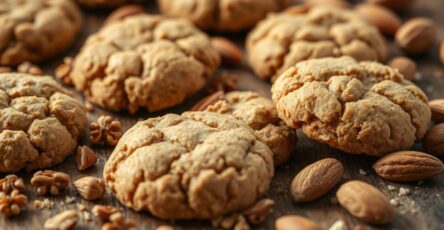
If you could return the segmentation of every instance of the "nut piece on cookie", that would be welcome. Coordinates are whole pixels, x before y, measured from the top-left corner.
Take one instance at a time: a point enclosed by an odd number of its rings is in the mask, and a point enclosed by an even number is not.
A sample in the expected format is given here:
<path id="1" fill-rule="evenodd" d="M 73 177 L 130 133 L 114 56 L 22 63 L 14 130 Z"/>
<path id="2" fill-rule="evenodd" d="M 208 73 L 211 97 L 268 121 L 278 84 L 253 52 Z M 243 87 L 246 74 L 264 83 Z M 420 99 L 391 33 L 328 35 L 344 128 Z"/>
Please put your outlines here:
<path id="1" fill-rule="evenodd" d="M 110 23 L 88 38 L 81 51 L 75 58 L 71 76 L 73 82 L 77 90 L 82 91 L 89 101 L 107 109 L 115 111 L 127 110 L 132 114 L 141 108 L 145 108 L 150 111 L 157 111 L 177 105 L 202 88 L 220 62 L 219 55 L 211 45 L 208 37 L 184 19 L 175 19 L 152 15 L 142 14 L 128 17 L 121 20 Z"/>
<path id="2" fill-rule="evenodd" d="M 187 112 L 181 115 L 169 114 L 139 122 L 124 134 L 105 165 L 104 172 L 104 178 L 110 190 L 122 204 L 137 211 L 148 211 L 155 216 L 165 219 L 211 219 L 228 213 L 242 210 L 250 206 L 262 195 L 268 190 L 274 171 L 272 153 L 269 148 L 258 139 L 253 130 L 243 122 L 236 119 L 231 116 L 207 112 Z"/>
<path id="3" fill-rule="evenodd" d="M 360 61 L 368 60 L 375 61 L 382 61 L 386 59 L 388 50 L 385 40 L 376 27 L 372 26 L 353 11 L 351 10 L 332 7 L 325 7 L 319 6 L 303 11 L 293 10 L 294 7 L 290 8 L 282 13 L 271 15 L 259 23 L 253 31 L 249 33 L 247 40 L 247 51 L 249 58 L 249 63 L 258 76 L 264 79 L 274 79 L 280 74 L 288 68 L 299 62 L 304 60 L 328 57 L 351 56 Z"/>
<path id="4" fill-rule="evenodd" d="M 233 32 L 251 28 L 260 20 L 266 17 L 267 13 L 279 11 L 290 5 L 294 1 L 290 0 L 230 0 L 232 1 L 220 0 L 205 1 L 199 0 L 158 0 L 159 7 L 161 12 L 166 15 L 184 17 L 191 21 L 198 27 L 206 30 L 227 31 Z"/>
<path id="5" fill-rule="evenodd" d="M 83 23 L 83 17 L 77 5 L 71 0 L 56 0 L 52 1 L 44 0 L 34 0 L 30 1 L 2 1 L 2 10 L 0 18 L 0 65 L 15 66 L 27 61 L 37 63 L 46 60 L 59 54 L 69 48 L 74 41 Z"/>
<path id="6" fill-rule="evenodd" d="M 395 69 L 375 62 L 358 62 L 348 56 L 340 58 L 325 58 L 301 62 L 290 68 L 278 77 L 272 88 L 273 98 L 279 117 L 291 127 L 295 128 L 302 127 L 302 131 L 309 137 L 318 141 L 328 144 L 332 147 L 350 153 L 380 156 L 399 150 L 409 149 L 415 141 L 423 138 L 427 130 L 431 117 L 431 110 L 428 104 L 428 99 L 423 91 L 407 80 Z"/>
<path id="7" fill-rule="evenodd" d="M 206 111 L 232 115 L 237 119 L 243 121 L 254 130 L 256 134 L 270 149 L 273 152 L 274 164 L 277 165 L 283 164 L 288 159 L 290 155 L 296 148 L 297 138 L 296 131 L 285 124 L 278 116 L 275 107 L 270 99 L 265 98 L 254 92 L 247 92 L 235 91 L 226 94 L 219 100 L 214 102 L 205 108 Z"/>
<path id="8" fill-rule="evenodd" d="M 71 96 L 70 92 L 63 88 L 49 76 L 41 76 L 37 77 L 28 74 L 10 73 L 0 74 L 0 173 L 11 173 L 16 172 L 23 168 L 30 170 L 42 169 L 62 162 L 75 149 L 79 136 L 86 130 L 87 120 L 86 115 L 82 103 Z"/>

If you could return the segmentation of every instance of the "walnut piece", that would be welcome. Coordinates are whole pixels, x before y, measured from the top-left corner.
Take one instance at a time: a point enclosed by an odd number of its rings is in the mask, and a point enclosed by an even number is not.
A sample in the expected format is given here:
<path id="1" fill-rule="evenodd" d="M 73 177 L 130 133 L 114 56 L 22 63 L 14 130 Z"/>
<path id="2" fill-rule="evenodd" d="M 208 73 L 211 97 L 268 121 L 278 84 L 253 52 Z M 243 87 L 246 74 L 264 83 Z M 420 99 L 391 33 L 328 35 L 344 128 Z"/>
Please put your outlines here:
<path id="1" fill-rule="evenodd" d="M 73 228 L 76 224 L 78 220 L 78 215 L 76 210 L 72 209 L 73 210 L 67 210 L 60 213 L 46 220 L 44 224 L 44 226 L 45 230 L 69 230 Z"/>
<path id="2" fill-rule="evenodd" d="M 95 144 L 99 144 L 103 142 L 109 145 L 114 146 L 116 145 L 122 135 L 121 127 L 121 123 L 117 120 L 114 120 L 112 117 L 108 116 L 102 116 L 98 118 L 97 122 L 92 122 L 90 125 L 90 141 Z"/>
<path id="3" fill-rule="evenodd" d="M 97 157 L 95 152 L 87 146 L 78 146 L 76 154 L 76 162 L 78 170 L 81 171 L 85 170 L 95 165 L 97 161 Z"/>
<path id="4" fill-rule="evenodd" d="M 63 63 L 56 67 L 56 69 L 54 70 L 56 78 L 62 82 L 67 85 L 73 85 L 72 79 L 70 74 L 72 70 L 73 62 L 73 58 L 71 57 L 65 57 Z"/>
<path id="5" fill-rule="evenodd" d="M 0 213 L 6 217 L 19 215 L 20 214 L 22 209 L 27 205 L 28 201 L 28 199 L 26 195 L 22 194 L 20 194 L 19 190 L 15 189 L 9 194 L 8 194 L 4 192 L 0 192 Z"/>
<path id="6" fill-rule="evenodd" d="M 34 174 L 31 180 L 31 185 L 37 189 L 37 194 L 40 195 L 44 195 L 48 193 L 48 192 L 52 195 L 58 195 L 60 194 L 60 190 L 62 190 L 66 188 L 70 185 L 71 179 L 69 175 L 62 172 L 55 171 L 49 170 L 45 170 L 43 171 L 39 171 Z"/>
<path id="7" fill-rule="evenodd" d="M 107 222 L 102 226 L 101 230 L 132 230 L 137 229 L 135 224 L 132 220 L 126 219 L 121 211 L 115 207 L 108 205 L 109 206 L 99 205 L 95 205 L 92 209 L 93 214 L 98 217 L 104 222 Z"/>
<path id="8" fill-rule="evenodd" d="M 25 189 L 25 185 L 23 179 L 13 174 L 9 174 L 11 175 L 8 175 L 4 178 L 0 179 L 0 192 L 2 192 L 6 194 L 10 194 L 13 190 L 17 190 L 21 193 L 23 193 Z"/>

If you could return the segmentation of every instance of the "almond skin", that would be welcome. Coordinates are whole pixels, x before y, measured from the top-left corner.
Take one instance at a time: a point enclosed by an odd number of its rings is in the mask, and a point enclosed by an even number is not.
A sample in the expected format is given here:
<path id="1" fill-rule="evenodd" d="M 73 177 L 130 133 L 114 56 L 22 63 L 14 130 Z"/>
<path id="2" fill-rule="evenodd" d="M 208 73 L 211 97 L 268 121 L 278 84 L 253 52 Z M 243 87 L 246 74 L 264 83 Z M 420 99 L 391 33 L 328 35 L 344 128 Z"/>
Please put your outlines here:
<path id="1" fill-rule="evenodd" d="M 426 149 L 428 153 L 438 156 L 444 156 L 444 123 L 439 124 L 434 126 L 428 131 L 423 140 L 423 145 L 425 149 Z"/>
<path id="2" fill-rule="evenodd" d="M 333 158 L 326 158 L 307 166 L 301 171 L 296 175 L 292 182 L 291 187 L 291 192 L 293 199 L 297 202 L 308 202 L 316 199 L 320 197 L 332 189 L 338 182 L 341 178 L 344 172 L 344 168 L 341 162 Z"/>
<path id="3" fill-rule="evenodd" d="M 278 230 L 321 230 L 321 227 L 316 223 L 304 217 L 295 215 L 288 215 L 280 217 L 275 221 L 275 229 Z"/>
<path id="4" fill-rule="evenodd" d="M 437 30 L 434 24 L 430 19 L 426 18 L 413 18 L 403 24 L 399 29 L 396 34 L 395 40 L 398 45 L 406 52 L 412 55 L 415 55 L 423 53 L 427 51 L 434 45 L 436 38 L 437 34 Z"/>
<path id="5" fill-rule="evenodd" d="M 437 122 L 444 122 L 444 99 L 436 99 L 438 100 L 433 100 L 429 102 L 429 106 L 431 107 L 432 113 L 432 118 Z"/>
<path id="6" fill-rule="evenodd" d="M 392 36 L 394 36 L 400 27 L 402 23 L 400 18 L 394 13 L 389 9 L 382 6 L 371 4 L 361 4 L 355 7 L 356 12 L 364 18 L 369 22 L 374 25 L 383 33 Z"/>
<path id="7" fill-rule="evenodd" d="M 398 69 L 398 70 L 404 77 L 406 79 L 410 81 L 412 81 L 416 72 L 416 63 L 412 60 L 408 58 L 404 57 L 396 57 L 390 61 L 388 65 L 393 68 Z"/>
<path id="8" fill-rule="evenodd" d="M 373 166 L 374 169 L 378 175 L 385 179 L 393 181 L 398 181 L 402 182 L 411 181 L 416 181 L 430 178 L 440 173 L 444 170 L 444 166 L 442 162 L 437 158 L 429 154 L 424 153 L 415 151 L 400 151 L 393 153 L 389 154 L 379 159 Z"/>
<path id="9" fill-rule="evenodd" d="M 353 180 L 355 181 L 350 181 L 342 185 L 339 189 L 336 194 L 338 201 L 342 207 L 346 209 L 349 213 L 361 220 L 368 223 L 373 224 L 385 224 L 391 221 L 394 215 L 395 211 L 394 207 L 390 203 L 386 196 L 379 190 L 373 186 L 367 183 L 357 180 Z"/>
<path id="10" fill-rule="evenodd" d="M 229 65 L 238 65 L 242 63 L 242 52 L 234 43 L 227 39 L 222 37 L 212 37 L 211 39 L 211 43 L 212 45 L 220 55 L 222 62 L 223 63 Z"/>

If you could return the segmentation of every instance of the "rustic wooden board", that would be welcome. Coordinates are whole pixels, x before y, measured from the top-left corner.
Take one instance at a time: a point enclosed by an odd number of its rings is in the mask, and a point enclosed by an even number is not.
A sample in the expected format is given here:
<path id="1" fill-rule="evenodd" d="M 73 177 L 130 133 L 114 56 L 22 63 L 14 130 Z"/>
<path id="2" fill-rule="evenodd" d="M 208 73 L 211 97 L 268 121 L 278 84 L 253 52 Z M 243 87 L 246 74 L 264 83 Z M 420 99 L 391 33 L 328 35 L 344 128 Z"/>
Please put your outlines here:
<path id="1" fill-rule="evenodd" d="M 397 197 L 401 203 L 397 208 L 397 214 L 392 224 L 384 226 L 371 227 L 377 229 L 444 229 L 444 175 L 440 175 L 419 185 L 415 183 L 395 183 L 382 180 L 372 171 L 371 166 L 376 159 L 371 157 L 350 155 L 332 149 L 327 146 L 308 139 L 300 132 L 297 150 L 286 164 L 277 168 L 270 190 L 265 196 L 276 201 L 276 206 L 274 211 L 262 225 L 255 227 L 257 229 L 273 229 L 274 221 L 277 217 L 286 214 L 297 214 L 306 216 L 318 222 L 326 229 L 338 219 L 344 220 L 350 228 L 361 223 L 332 201 L 335 191 L 331 192 L 318 201 L 302 205 L 292 202 L 289 193 L 289 185 L 294 175 L 306 165 L 326 157 L 334 157 L 338 159 L 345 165 L 346 171 L 342 181 L 353 179 L 359 179 L 373 184 L 378 187 L 391 198 Z M 65 194 L 76 198 L 76 203 L 85 204 L 90 210 L 95 203 L 85 201 L 77 196 L 73 188 L 68 189 L 64 195 L 59 197 L 47 197 L 55 203 L 52 209 L 37 210 L 32 207 L 32 200 L 44 198 L 38 197 L 29 186 L 25 192 L 31 200 L 27 210 L 19 216 L 9 219 L 0 216 L 0 229 L 42 229 L 45 219 L 69 208 L 75 208 L 75 204 L 66 204 L 64 200 Z M 419 64 L 419 73 L 415 82 L 427 93 L 430 98 L 444 98 L 444 66 L 439 64 L 437 47 L 430 54 L 414 58 Z M 148 213 L 137 213 L 124 207 L 108 192 L 104 198 L 96 203 L 105 204 L 111 204 L 123 209 L 128 216 L 136 220 L 140 229 L 153 229 L 157 226 L 164 224 L 174 225 L 178 229 L 211 229 L 211 223 L 203 221 L 192 221 L 169 223 L 156 219 Z M 160 113 L 151 113 L 143 112 L 133 115 L 125 113 L 111 113 L 97 108 L 88 115 L 90 121 L 96 120 L 100 115 L 109 114 L 119 119 L 126 130 L 139 120 L 164 114 L 170 112 L 179 113 L 188 109 L 203 96 L 202 92 L 180 106 Z M 70 157 L 63 163 L 53 168 L 69 173 L 73 180 L 88 175 L 101 177 L 104 163 L 113 149 L 108 147 L 93 146 L 99 157 L 97 166 L 82 173 L 76 169 L 74 157 Z M 239 75 L 239 86 L 241 90 L 254 90 L 270 97 L 269 83 L 255 78 L 249 67 L 245 64 L 237 68 L 221 67 L 232 73 Z M 419 1 L 409 14 L 402 17 L 426 16 L 434 19 L 439 26 L 440 33 L 444 27 L 444 5 L 442 0 Z M 97 30 L 101 25 L 108 12 L 85 11 L 86 22 L 81 37 L 73 48 L 69 51 L 68 55 L 75 55 L 78 51 L 87 35 Z M 75 229 L 99 229 L 100 221 L 94 217 L 91 222 L 80 221 Z M 62 56 L 42 65 L 46 73 L 53 74 L 53 68 L 62 62 Z M 245 33 L 225 35 L 243 47 Z M 412 193 L 407 196 L 397 196 L 399 187 L 408 188 Z M 24 172 L 18 174 L 23 177 L 28 184 L 31 175 Z M 149 12 L 156 12 L 156 4 L 150 4 L 147 8 Z M 85 136 L 79 144 L 91 146 Z M 396 55 L 401 52 L 392 45 L 392 54 Z M 395 186 L 397 191 L 389 191 L 387 185 Z M 421 150 L 421 144 L 416 144 L 412 149 Z M 359 174 L 359 169 L 364 170 L 368 175 Z M 76 93 L 80 99 L 80 94 Z"/>

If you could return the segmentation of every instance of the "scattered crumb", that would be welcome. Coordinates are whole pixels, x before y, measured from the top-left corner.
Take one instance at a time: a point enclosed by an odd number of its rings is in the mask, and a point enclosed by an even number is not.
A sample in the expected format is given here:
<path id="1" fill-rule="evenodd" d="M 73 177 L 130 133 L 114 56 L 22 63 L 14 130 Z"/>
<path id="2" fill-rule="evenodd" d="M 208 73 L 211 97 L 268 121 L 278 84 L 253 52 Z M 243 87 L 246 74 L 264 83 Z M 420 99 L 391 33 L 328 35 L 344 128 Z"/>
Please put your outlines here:
<path id="1" fill-rule="evenodd" d="M 363 169 L 359 169 L 359 173 L 364 176 L 367 176 L 367 171 L 366 173 Z"/>
<path id="2" fill-rule="evenodd" d="M 406 188 L 401 187 L 399 190 L 398 196 L 399 194 L 399 196 L 408 195 L 410 194 L 410 190 Z"/>
<path id="3" fill-rule="evenodd" d="M 344 221 L 342 220 L 337 220 L 334 224 L 330 226 L 329 230 L 347 230 L 347 227 Z"/>
<path id="4" fill-rule="evenodd" d="M 392 204 L 394 206 L 398 206 L 399 205 L 399 201 L 398 200 L 393 198 L 394 199 L 390 199 L 390 204 Z"/>
<path id="5" fill-rule="evenodd" d="M 85 102 L 84 105 L 84 106 L 86 110 L 86 111 L 91 112 L 94 110 L 94 105 L 89 102 Z"/>
<path id="6" fill-rule="evenodd" d="M 83 212 L 83 218 L 87 221 L 91 221 L 92 220 L 91 215 L 92 214 L 87 211 L 83 211 L 82 214 Z"/>
<path id="7" fill-rule="evenodd" d="M 44 206 L 42 206 L 42 202 L 39 200 L 34 200 L 34 207 L 38 209 L 40 209 Z"/>
<path id="8" fill-rule="evenodd" d="M 392 186 L 393 185 L 388 185 L 387 188 L 389 191 L 393 191 L 396 190 L 396 187 Z"/>
<path id="9" fill-rule="evenodd" d="M 70 196 L 68 196 L 65 198 L 65 202 L 68 204 L 71 204 L 75 202 L 75 198 Z"/>
<path id="10" fill-rule="evenodd" d="M 77 208 L 81 211 L 85 211 L 86 210 L 86 206 L 83 204 L 77 204 Z"/>

